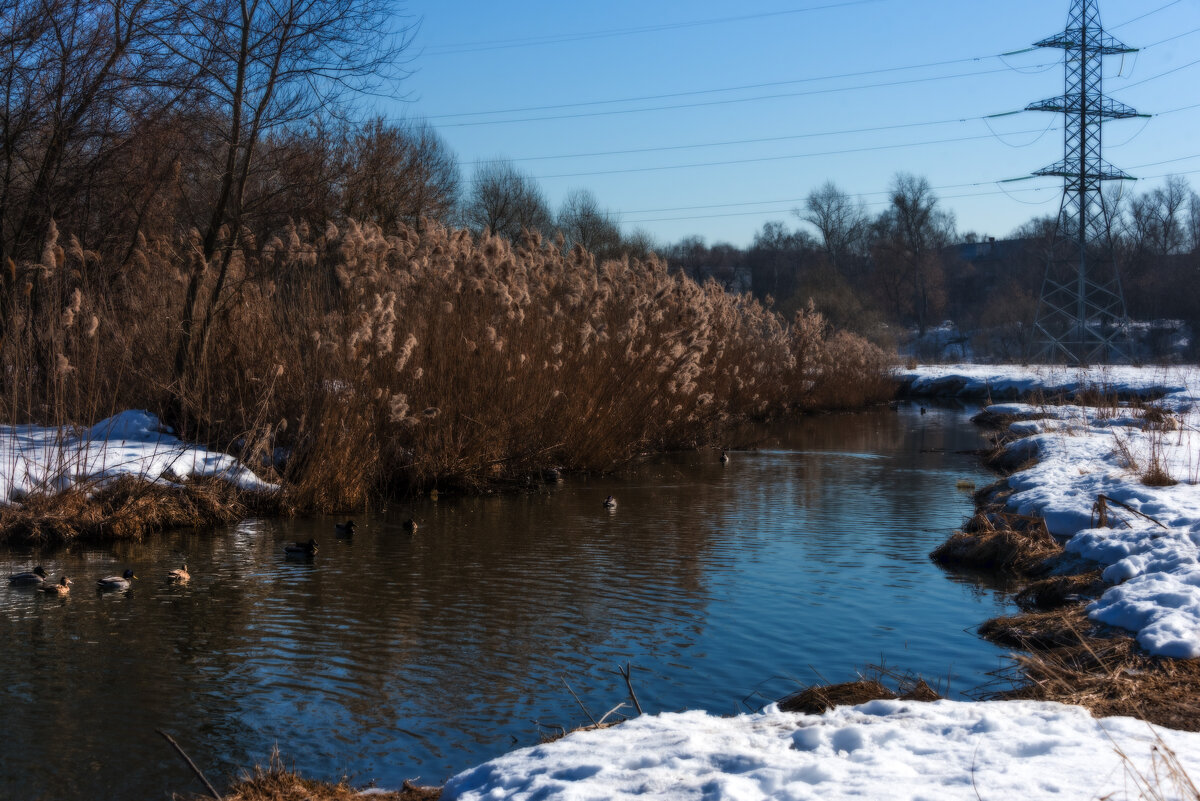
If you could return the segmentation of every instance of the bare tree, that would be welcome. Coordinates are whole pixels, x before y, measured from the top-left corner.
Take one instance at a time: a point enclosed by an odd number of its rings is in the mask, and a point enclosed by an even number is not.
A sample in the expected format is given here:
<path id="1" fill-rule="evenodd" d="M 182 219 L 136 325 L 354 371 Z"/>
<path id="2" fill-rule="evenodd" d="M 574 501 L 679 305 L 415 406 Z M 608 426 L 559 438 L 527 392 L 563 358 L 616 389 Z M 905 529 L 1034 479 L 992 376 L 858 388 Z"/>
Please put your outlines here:
<path id="1" fill-rule="evenodd" d="M 419 230 L 425 218 L 447 222 L 458 202 L 460 179 L 457 159 L 444 141 L 431 126 L 422 121 L 394 124 L 377 117 L 356 131 L 348 142 L 343 204 L 344 214 L 356 220 L 374 222 L 386 230 L 393 230 L 402 223 Z"/>
<path id="2" fill-rule="evenodd" d="M 621 234 L 619 226 L 610 212 L 601 208 L 597 199 L 590 190 L 578 189 L 571 191 L 564 200 L 556 219 L 556 225 L 564 237 L 564 247 L 569 248 L 578 245 L 600 258 L 613 256 L 619 251 L 621 244 Z"/>
<path id="3" fill-rule="evenodd" d="M 796 209 L 793 213 L 802 220 L 814 226 L 821 236 L 825 252 L 833 266 L 843 270 L 850 256 L 859 254 L 863 251 L 870 222 L 863 203 L 854 199 L 831 182 L 809 193 L 803 210 Z"/>
<path id="4" fill-rule="evenodd" d="M 951 243 L 956 232 L 953 213 L 941 210 L 927 179 L 900 172 L 894 179 L 890 192 L 890 207 L 876 220 L 873 251 L 877 279 L 898 316 L 910 315 L 922 336 L 935 315 L 940 312 L 945 302 L 944 273 L 939 251 Z"/>
<path id="5" fill-rule="evenodd" d="M 478 231 L 486 231 L 516 241 L 525 229 L 548 233 L 552 231 L 552 219 L 545 197 L 534 179 L 521 171 L 508 160 L 494 160 L 479 165 L 475 171 L 463 210 L 463 217 L 466 224 Z"/>
<path id="6" fill-rule="evenodd" d="M 241 248 L 247 185 L 258 163 L 263 137 L 322 115 L 344 110 L 346 98 L 374 88 L 380 80 L 396 78 L 400 55 L 408 42 L 408 29 L 392 29 L 393 8 L 389 0 L 203 0 L 185 6 L 176 53 L 198 69 L 204 90 L 199 101 L 217 111 L 211 138 L 220 143 L 212 169 L 213 186 L 198 248 L 199 258 L 188 280 L 174 364 L 176 381 L 184 382 L 204 353 L 209 331 L 226 290 L 235 253 Z"/>
<path id="7" fill-rule="evenodd" d="M 171 0 L 0 0 L 0 221 L 0 259 L 33 255 L 39 250 L 51 219 L 71 216 L 72 229 L 84 237 L 94 176 L 106 169 L 122 149 L 130 147 L 137 125 L 165 112 L 187 91 L 189 70 L 163 44 L 178 24 L 178 5 Z M 107 220 L 97 230 L 108 233 Z"/>

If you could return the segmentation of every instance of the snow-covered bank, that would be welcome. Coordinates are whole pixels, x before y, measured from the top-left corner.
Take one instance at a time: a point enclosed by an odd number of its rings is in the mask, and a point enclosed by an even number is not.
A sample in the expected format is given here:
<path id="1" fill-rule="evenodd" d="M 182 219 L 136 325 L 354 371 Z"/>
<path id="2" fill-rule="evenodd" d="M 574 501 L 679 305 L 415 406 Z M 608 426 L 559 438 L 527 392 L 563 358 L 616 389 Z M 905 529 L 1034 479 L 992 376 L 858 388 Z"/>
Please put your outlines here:
<path id="1" fill-rule="evenodd" d="M 720 719 L 700 711 L 641 717 L 611 729 L 575 733 L 554 743 L 516 751 L 454 777 L 445 787 L 444 798 L 477 801 L 488 799 L 616 799 L 642 796 L 664 799 L 822 799 L 946 799 L 1139 798 L 1132 776 L 1153 774 L 1156 732 L 1143 722 L 1127 718 L 1095 719 L 1083 708 L 1045 702 L 913 702 L 880 700 L 854 707 L 840 707 L 819 716 L 780 712 L 774 706 L 759 714 Z M 1161 730 L 1157 734 L 1193 777 L 1200 775 L 1200 734 Z M 1176 798 L 1164 780 L 1164 797 Z"/>
<path id="2" fill-rule="evenodd" d="M 276 486 L 260 479 L 231 456 L 181 441 L 153 415 L 144 411 L 125 411 L 85 429 L 72 427 L 60 428 L 29 425 L 0 426 L 0 503 L 8 503 L 34 492 L 59 492 L 81 485 L 92 488 L 122 476 L 130 476 L 165 485 L 186 477 L 218 477 L 243 490 L 272 491 Z"/>
<path id="3" fill-rule="evenodd" d="M 1036 463 L 1007 479 L 1013 491 L 1005 503 L 1016 512 L 1043 516 L 1051 532 L 1067 539 L 1066 550 L 1105 567 L 1103 578 L 1114 586 L 1088 607 L 1089 619 L 1134 632 L 1140 645 L 1152 654 L 1183 658 L 1200 658 L 1200 403 L 1200 372 L 1195 368 L 1110 368 L 1083 370 L 1014 368 L 1008 377 L 997 367 L 962 369 L 937 367 L 915 371 L 914 386 L 949 381 L 966 386 L 1007 386 L 1051 390 L 1100 386 L 1128 396 L 1153 390 L 1165 394 L 1154 404 L 1160 411 L 1147 416 L 1141 410 L 1076 406 L 1036 406 L 1014 403 L 989 406 L 987 410 L 1023 419 L 1010 425 L 1010 432 L 1024 438 L 1008 445 Z M 1102 495 L 1127 505 L 1153 520 L 1113 507 L 1109 527 L 1093 528 L 1093 507 Z M 1143 480 L 1155 465 L 1175 485 L 1150 487 Z"/>
<path id="4" fill-rule="evenodd" d="M 1085 369 L 1046 365 L 992 365 L 955 364 L 924 366 L 914 369 L 897 371 L 896 377 L 910 394 L 973 399 L 1014 400 L 1038 390 L 1048 396 L 1069 395 L 1077 391 L 1090 389 L 1130 396 L 1162 395 L 1185 392 L 1190 388 L 1200 388 L 1200 374 L 1195 367 L 1155 367 L 1107 366 Z"/>

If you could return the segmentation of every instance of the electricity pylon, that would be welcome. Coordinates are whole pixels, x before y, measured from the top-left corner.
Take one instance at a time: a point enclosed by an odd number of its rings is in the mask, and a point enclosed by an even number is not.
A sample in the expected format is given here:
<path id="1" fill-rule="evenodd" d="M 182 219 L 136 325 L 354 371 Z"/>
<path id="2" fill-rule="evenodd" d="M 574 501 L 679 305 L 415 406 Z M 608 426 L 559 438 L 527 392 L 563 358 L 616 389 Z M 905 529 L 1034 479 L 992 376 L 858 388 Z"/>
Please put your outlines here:
<path id="1" fill-rule="evenodd" d="M 1035 43 L 1036 47 L 1058 48 L 1065 51 L 1065 94 L 1029 105 L 1026 110 L 1062 113 L 1065 118 L 1064 160 L 1033 173 L 1037 176 L 1058 176 L 1064 178 L 1064 190 L 1034 328 L 1045 359 L 1078 364 L 1130 359 L 1128 322 L 1102 189 L 1103 181 L 1134 179 L 1101 158 L 1103 122 L 1141 116 L 1132 108 L 1102 95 L 1103 56 L 1137 52 L 1104 32 L 1099 19 L 1098 0 L 1073 0 L 1066 31 Z"/>

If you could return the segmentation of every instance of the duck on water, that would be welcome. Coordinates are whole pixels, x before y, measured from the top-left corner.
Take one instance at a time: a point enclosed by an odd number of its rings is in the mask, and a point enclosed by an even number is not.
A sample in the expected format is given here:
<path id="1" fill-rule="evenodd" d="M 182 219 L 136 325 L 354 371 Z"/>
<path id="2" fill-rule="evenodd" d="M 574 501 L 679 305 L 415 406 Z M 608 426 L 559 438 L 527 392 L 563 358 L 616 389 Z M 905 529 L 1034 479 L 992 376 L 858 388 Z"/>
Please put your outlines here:
<path id="1" fill-rule="evenodd" d="M 101 578 L 97 581 L 97 585 L 100 590 L 113 590 L 128 589 L 131 585 L 131 583 L 136 577 L 132 569 L 128 569 L 120 576 L 113 575 Z"/>
<path id="2" fill-rule="evenodd" d="M 314 557 L 318 550 L 318 545 L 316 539 L 311 539 L 307 542 L 296 542 L 285 546 L 284 550 L 286 556 L 298 558 Z"/>
<path id="3" fill-rule="evenodd" d="M 10 585 L 17 586 L 37 586 L 43 584 L 47 577 L 47 573 L 40 564 L 31 571 L 14 574 L 9 576 L 8 581 Z"/>

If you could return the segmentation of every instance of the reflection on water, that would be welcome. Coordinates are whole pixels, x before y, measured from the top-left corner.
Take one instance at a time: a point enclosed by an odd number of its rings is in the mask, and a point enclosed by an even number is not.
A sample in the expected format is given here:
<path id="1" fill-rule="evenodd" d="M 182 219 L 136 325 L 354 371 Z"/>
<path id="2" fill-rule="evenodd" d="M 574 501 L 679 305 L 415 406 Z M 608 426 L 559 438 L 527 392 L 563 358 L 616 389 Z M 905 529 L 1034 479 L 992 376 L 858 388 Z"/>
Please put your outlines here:
<path id="1" fill-rule="evenodd" d="M 0 586 L 0 798 L 169 798 L 172 791 L 195 791 L 194 778 L 153 730 L 171 732 L 209 774 L 224 779 L 267 756 L 274 745 L 308 775 L 398 786 L 406 777 L 432 783 L 512 747 L 536 742 L 540 730 L 584 722 L 562 679 L 599 715 L 625 698 L 615 666 L 631 661 L 639 700 L 650 712 L 699 707 L 729 713 L 781 696 L 801 681 L 849 679 L 861 666 L 882 661 L 948 682 L 952 695 L 981 684 L 1002 653 L 965 631 L 1003 609 L 993 591 L 967 578 L 948 576 L 929 563 L 926 554 L 970 513 L 970 496 L 954 489 L 957 478 L 988 479 L 968 451 L 981 443 L 965 412 L 900 410 L 813 418 L 761 432 L 756 450 L 734 451 L 727 466 L 712 452 L 671 455 L 609 480 L 572 479 L 534 495 L 430 500 L 358 519 L 354 538 L 336 539 L 332 520 L 254 521 L 228 530 L 176 533 L 137 544 L 44 553 L 0 553 L 0 577 L 42 562 L 54 580 L 64 572 L 77 582 L 67 599 Z M 94 580 L 129 567 L 141 577 L 129 591 L 97 594 Z M 284 558 L 283 545 L 313 536 L 322 546 L 312 561 Z M 187 561 L 193 579 L 182 587 L 166 584 L 165 573 Z M 611 514 L 600 502 L 612 492 L 620 504 Z M 402 529 L 409 515 L 421 522 L 415 536 Z"/>

